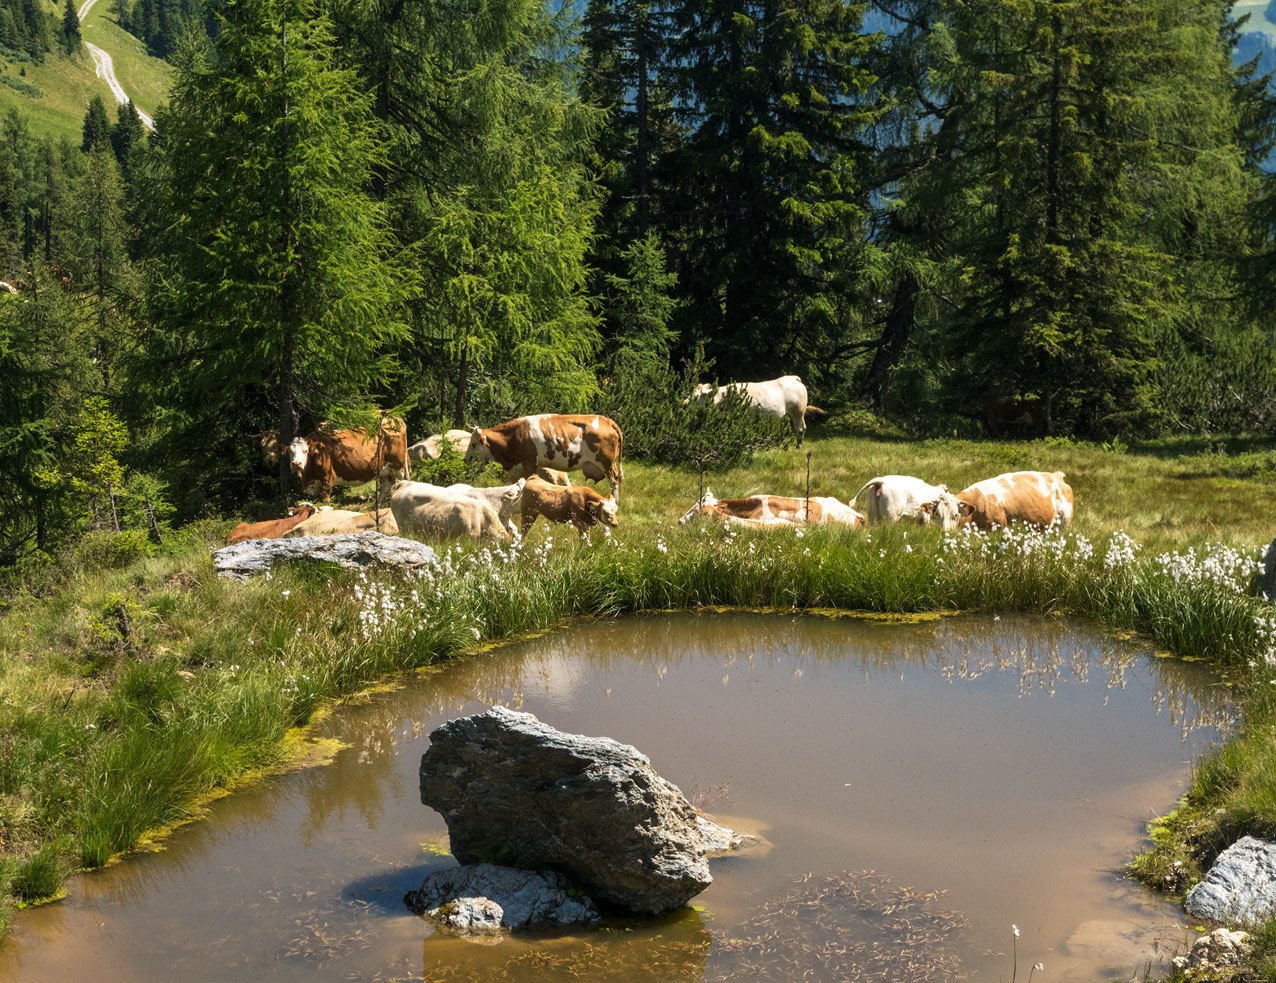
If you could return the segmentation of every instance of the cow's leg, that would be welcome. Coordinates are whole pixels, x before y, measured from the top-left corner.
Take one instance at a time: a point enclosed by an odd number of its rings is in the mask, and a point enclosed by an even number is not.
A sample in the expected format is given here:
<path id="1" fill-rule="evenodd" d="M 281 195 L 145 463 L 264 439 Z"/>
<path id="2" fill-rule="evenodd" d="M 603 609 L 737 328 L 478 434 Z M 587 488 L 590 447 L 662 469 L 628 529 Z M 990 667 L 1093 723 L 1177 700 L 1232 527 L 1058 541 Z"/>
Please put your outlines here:
<path id="1" fill-rule="evenodd" d="M 539 514 L 534 512 L 529 516 L 525 511 L 521 517 L 521 535 L 525 538 L 528 532 L 535 522 Z"/>
<path id="2" fill-rule="evenodd" d="M 796 439 L 797 447 L 800 449 L 804 441 L 806 426 L 804 414 L 791 416 L 791 421 Z"/>

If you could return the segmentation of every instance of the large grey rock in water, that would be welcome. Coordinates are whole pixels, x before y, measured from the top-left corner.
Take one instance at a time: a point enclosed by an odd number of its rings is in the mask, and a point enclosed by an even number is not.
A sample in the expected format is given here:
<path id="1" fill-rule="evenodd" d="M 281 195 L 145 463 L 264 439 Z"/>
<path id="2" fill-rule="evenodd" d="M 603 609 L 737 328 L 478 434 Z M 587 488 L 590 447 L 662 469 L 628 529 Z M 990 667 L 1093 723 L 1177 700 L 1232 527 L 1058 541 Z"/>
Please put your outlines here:
<path id="1" fill-rule="evenodd" d="M 405 899 L 408 905 L 457 930 L 465 932 L 485 932 L 500 927 L 511 929 L 597 923 L 599 915 L 589 898 L 568 896 L 566 879 L 557 873 L 520 870 L 488 864 L 479 864 L 436 871 L 426 876 L 419 890 L 408 894 Z"/>
<path id="2" fill-rule="evenodd" d="M 216 550 L 213 554 L 213 566 L 221 577 L 244 579 L 267 571 L 276 563 L 298 561 L 323 561 L 349 568 L 360 568 L 375 564 L 412 568 L 436 563 L 436 553 L 430 546 L 408 539 L 370 531 L 362 533 L 326 536 L 301 537 L 292 539 L 265 539 L 249 540 Z"/>
<path id="3" fill-rule="evenodd" d="M 1276 914 L 1276 844 L 1245 836 L 1221 853 L 1204 878 L 1187 895 L 1184 906 L 1190 914 L 1218 922 L 1248 924 L 1259 922 Z"/>
<path id="4" fill-rule="evenodd" d="M 712 883 L 707 860 L 706 834 L 697 823 L 697 813 L 677 787 L 660 777 L 643 754 L 614 740 L 562 733 L 529 715 L 495 706 L 485 714 L 455 719 L 434 731 L 420 767 L 421 802 L 438 810 L 447 822 L 452 852 L 462 864 L 495 861 L 535 869 L 564 871 L 594 898 L 638 912 L 655 913 L 680 907 Z"/>

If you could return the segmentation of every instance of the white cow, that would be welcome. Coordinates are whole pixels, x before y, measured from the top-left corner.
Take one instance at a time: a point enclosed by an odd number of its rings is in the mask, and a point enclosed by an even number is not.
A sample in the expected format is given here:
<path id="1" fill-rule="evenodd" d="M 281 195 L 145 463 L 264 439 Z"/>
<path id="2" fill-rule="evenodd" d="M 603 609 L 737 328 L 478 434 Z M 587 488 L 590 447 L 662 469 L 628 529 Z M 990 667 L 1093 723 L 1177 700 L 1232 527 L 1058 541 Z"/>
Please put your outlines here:
<path id="1" fill-rule="evenodd" d="M 800 526 L 808 524 L 839 524 L 855 528 L 863 525 L 864 517 L 849 506 L 832 497 L 813 497 L 809 499 L 768 495 L 756 495 L 745 498 L 719 500 L 707 488 L 703 498 L 680 518 L 680 523 L 685 524 L 699 517 L 706 517 L 724 522 L 750 525 L 755 527 Z"/>
<path id="2" fill-rule="evenodd" d="M 463 455 L 468 451 L 471 435 L 469 431 L 456 429 L 451 429 L 442 434 L 435 434 L 407 448 L 412 461 L 438 460 L 442 454 L 444 440 L 448 441 L 455 451 Z"/>
<path id="3" fill-rule="evenodd" d="M 702 397 L 713 394 L 715 404 L 719 404 L 731 389 L 741 391 L 750 403 L 764 413 L 782 419 L 788 419 L 800 448 L 803 442 L 806 428 L 805 417 L 808 412 L 825 413 L 820 408 L 808 405 L 808 392 L 800 377 L 791 374 L 771 380 L 759 382 L 735 383 L 717 387 L 707 383 L 698 385 L 693 393 L 693 397 Z"/>
<path id="4" fill-rule="evenodd" d="M 502 523 L 512 534 L 518 529 L 514 518 L 519 514 L 522 494 L 526 479 L 521 479 L 511 484 L 488 488 L 481 488 L 466 484 L 459 483 L 447 486 L 446 491 L 466 496 L 489 505 L 497 512 Z"/>
<path id="5" fill-rule="evenodd" d="M 507 539 L 510 535 L 496 511 L 486 503 L 462 494 L 422 482 L 400 481 L 393 488 L 390 499 L 390 508 L 401 535 L 413 533 L 442 538 L 459 538 L 466 537 Z"/>
<path id="6" fill-rule="evenodd" d="M 887 475 L 872 479 L 857 492 L 852 501 L 856 501 L 867 493 L 862 505 L 869 524 L 888 524 L 906 520 L 927 524 L 934 520 L 938 521 L 943 529 L 948 530 L 957 527 L 960 510 L 960 502 L 944 485 L 931 485 L 915 477 L 898 475 Z"/>

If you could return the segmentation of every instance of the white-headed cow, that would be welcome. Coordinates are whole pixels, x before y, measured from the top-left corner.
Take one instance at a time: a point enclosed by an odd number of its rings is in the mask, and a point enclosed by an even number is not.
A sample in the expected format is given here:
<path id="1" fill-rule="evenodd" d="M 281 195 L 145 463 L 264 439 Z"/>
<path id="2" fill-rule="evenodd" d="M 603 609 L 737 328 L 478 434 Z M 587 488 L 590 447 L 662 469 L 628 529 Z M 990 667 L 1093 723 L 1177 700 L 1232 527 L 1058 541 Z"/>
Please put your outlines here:
<path id="1" fill-rule="evenodd" d="M 945 531 L 954 528 L 959 524 L 960 502 L 944 485 L 932 485 L 915 477 L 899 475 L 888 475 L 873 478 L 857 492 L 852 501 L 860 500 L 869 524 L 891 524 L 902 521 L 913 521 L 924 525 L 936 520 Z"/>

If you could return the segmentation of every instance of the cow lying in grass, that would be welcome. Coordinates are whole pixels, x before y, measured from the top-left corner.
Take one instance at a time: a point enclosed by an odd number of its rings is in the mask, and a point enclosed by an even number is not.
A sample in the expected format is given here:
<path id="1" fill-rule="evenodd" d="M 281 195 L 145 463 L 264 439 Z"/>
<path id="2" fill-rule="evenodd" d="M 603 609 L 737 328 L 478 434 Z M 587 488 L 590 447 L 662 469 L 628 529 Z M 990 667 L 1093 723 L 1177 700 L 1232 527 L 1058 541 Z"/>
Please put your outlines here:
<path id="1" fill-rule="evenodd" d="M 1073 493 L 1062 472 L 1023 471 L 1003 474 L 971 485 L 957 496 L 962 505 L 962 524 L 973 523 L 977 528 L 986 529 L 1018 522 L 1044 527 L 1055 524 L 1070 525 L 1073 517 Z"/>
<path id="2" fill-rule="evenodd" d="M 390 509 L 401 533 L 420 532 L 443 537 L 465 536 L 507 538 L 514 530 L 513 517 L 518 510 L 523 481 L 495 488 L 477 488 L 467 485 L 456 485 L 446 488 L 422 482 L 402 481 L 395 484 L 390 494 Z M 496 519 L 497 532 L 493 532 L 486 511 Z M 482 507 L 479 511 L 457 503 L 469 502 Z"/>
<path id="3" fill-rule="evenodd" d="M 355 511 L 322 507 L 314 514 L 284 533 L 282 538 L 298 538 L 313 536 L 351 534 L 374 530 L 390 535 L 396 535 L 398 531 L 393 515 L 386 507 L 379 514 L 380 522 L 378 526 L 377 515 Z"/>
<path id="4" fill-rule="evenodd" d="M 763 528 L 784 527 L 808 524 L 808 499 L 768 495 L 760 495 L 743 498 L 719 500 L 707 489 L 703 498 L 680 518 L 680 523 L 685 524 L 697 518 L 708 518 L 720 521 Z M 809 524 L 836 524 L 856 528 L 863 525 L 864 517 L 851 507 L 832 497 L 810 497 L 809 502 Z"/>
<path id="5" fill-rule="evenodd" d="M 306 502 L 291 509 L 285 517 L 257 522 L 243 522 L 233 528 L 227 538 L 226 543 L 233 544 L 253 539 L 266 539 L 281 538 L 290 530 L 316 513 L 316 507 Z"/>
<path id="6" fill-rule="evenodd" d="M 539 516 L 552 522 L 571 523 L 583 536 L 595 525 L 617 526 L 617 505 L 614 499 L 605 499 L 592 489 L 584 486 L 566 487 L 555 486 L 534 475 L 526 481 L 522 491 L 521 506 L 522 518 L 521 531 L 525 536 Z"/>

